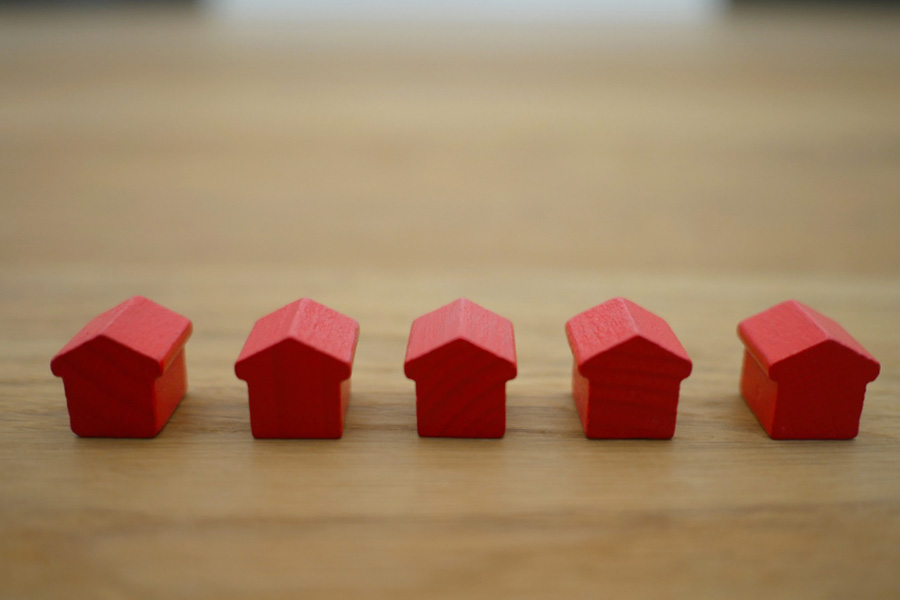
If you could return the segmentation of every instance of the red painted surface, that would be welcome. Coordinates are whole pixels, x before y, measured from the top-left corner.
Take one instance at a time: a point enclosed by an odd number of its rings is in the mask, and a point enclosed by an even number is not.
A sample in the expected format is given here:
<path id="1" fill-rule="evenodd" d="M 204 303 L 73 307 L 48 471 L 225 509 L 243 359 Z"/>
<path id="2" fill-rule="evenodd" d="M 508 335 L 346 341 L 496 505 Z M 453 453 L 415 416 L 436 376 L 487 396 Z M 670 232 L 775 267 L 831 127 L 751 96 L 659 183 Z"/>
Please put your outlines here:
<path id="1" fill-rule="evenodd" d="M 586 436 L 593 439 L 625 438 L 669 439 L 674 435 L 680 384 L 692 371 L 692 363 L 687 353 L 667 323 L 658 316 L 623 298 L 615 298 L 577 315 L 566 323 L 567 338 L 574 357 L 572 380 L 573 396 Z"/>
<path id="2" fill-rule="evenodd" d="M 505 434 L 505 383 L 516 376 L 517 368 L 513 327 L 510 321 L 466 299 L 460 299 L 414 320 L 412 326 L 405 359 L 405 375 L 416 382 L 418 434 L 425 437 L 499 438 Z"/>
<path id="3" fill-rule="evenodd" d="M 192 331 L 192 324 L 188 319 L 140 296 L 136 296 L 95 317 L 65 345 L 51 361 L 52 373 L 63 378 L 72 431 L 82 437 L 109 437 L 148 438 L 156 436 L 165 425 L 185 394 L 187 387 L 184 346 Z"/>
<path id="4" fill-rule="evenodd" d="M 236 376 L 248 383 L 252 435 L 257 438 L 338 438 L 342 437 L 350 393 L 350 378 L 359 335 L 359 324 L 354 320 L 310 299 L 300 299 L 258 320 L 249 335 L 235 365 Z"/>
<path id="5" fill-rule="evenodd" d="M 775 439 L 849 439 L 857 435 L 867 383 L 877 379 L 881 366 L 849 333 L 833 320 L 794 300 L 779 304 L 739 323 L 738 333 L 745 346 L 741 383 L 741 394 L 769 436 Z"/>

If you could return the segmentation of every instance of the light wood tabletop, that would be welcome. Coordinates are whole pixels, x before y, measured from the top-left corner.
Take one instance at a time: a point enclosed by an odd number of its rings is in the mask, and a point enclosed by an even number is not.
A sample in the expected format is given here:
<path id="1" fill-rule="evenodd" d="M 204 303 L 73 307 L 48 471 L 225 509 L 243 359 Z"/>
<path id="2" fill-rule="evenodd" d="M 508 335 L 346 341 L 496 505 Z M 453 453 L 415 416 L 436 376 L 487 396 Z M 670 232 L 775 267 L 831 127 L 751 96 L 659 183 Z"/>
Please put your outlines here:
<path id="1" fill-rule="evenodd" d="M 898 598 L 900 582 L 900 17 L 886 14 L 746 14 L 694 28 L 350 26 L 239 27 L 192 14 L 0 14 L 0 598 L 620 598 Z M 734 330 L 739 320 L 788 298 L 799 299 L 841 322 L 882 364 L 881 376 L 869 386 L 857 440 L 837 442 L 774 442 L 767 437 L 737 392 L 742 348 Z M 164 431 L 153 440 L 80 439 L 70 432 L 62 384 L 50 374 L 49 359 L 90 317 L 137 293 L 192 318 L 195 333 L 187 346 L 189 392 Z M 683 383 L 676 434 L 672 441 L 592 441 L 584 438 L 570 393 L 571 358 L 562 326 L 572 315 L 614 296 L 626 296 L 667 319 L 693 359 L 694 373 Z M 362 324 L 346 432 L 338 441 L 255 441 L 250 434 L 246 389 L 232 366 L 255 319 L 299 297 L 312 297 Z M 467 297 L 513 320 L 520 375 L 508 385 L 507 435 L 501 440 L 423 439 L 416 435 L 414 387 L 401 368 L 411 320 L 457 297 Z"/>

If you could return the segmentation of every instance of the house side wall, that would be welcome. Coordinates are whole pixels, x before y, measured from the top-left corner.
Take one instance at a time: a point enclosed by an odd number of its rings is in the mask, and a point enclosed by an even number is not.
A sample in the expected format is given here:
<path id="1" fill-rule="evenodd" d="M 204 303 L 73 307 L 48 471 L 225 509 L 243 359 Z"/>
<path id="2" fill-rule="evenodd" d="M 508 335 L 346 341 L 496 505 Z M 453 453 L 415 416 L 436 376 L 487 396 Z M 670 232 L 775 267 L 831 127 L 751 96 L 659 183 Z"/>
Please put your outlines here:
<path id="1" fill-rule="evenodd" d="M 351 390 L 351 379 L 349 378 L 340 383 L 340 427 L 342 432 L 346 421 L 346 416 L 349 405 Z"/>
<path id="2" fill-rule="evenodd" d="M 745 351 L 743 360 L 740 390 L 745 401 L 765 431 L 772 437 L 776 402 L 778 391 L 778 384 L 770 379 L 767 374 L 749 351 Z"/>
<path id="3" fill-rule="evenodd" d="M 587 435 L 589 427 L 590 404 L 589 400 L 590 396 L 590 388 L 588 379 L 581 375 L 578 370 L 577 361 L 573 361 L 572 374 L 572 391 L 573 397 L 583 429 Z"/>
<path id="4" fill-rule="evenodd" d="M 187 378 L 185 352 L 182 348 L 168 366 L 162 376 L 156 379 L 153 386 L 155 424 L 157 432 L 165 426 L 187 392 Z"/>

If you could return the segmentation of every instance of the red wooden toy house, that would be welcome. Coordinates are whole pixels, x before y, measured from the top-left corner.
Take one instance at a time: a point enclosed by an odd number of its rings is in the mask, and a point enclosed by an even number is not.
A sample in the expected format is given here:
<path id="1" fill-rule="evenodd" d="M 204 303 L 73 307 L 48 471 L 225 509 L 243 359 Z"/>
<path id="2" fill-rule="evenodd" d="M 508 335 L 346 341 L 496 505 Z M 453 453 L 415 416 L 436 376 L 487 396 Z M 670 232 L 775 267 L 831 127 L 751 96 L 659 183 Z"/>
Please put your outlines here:
<path id="1" fill-rule="evenodd" d="M 421 437 L 501 438 L 505 432 L 505 383 L 516 376 L 517 368 L 513 327 L 510 321 L 466 299 L 459 299 L 437 310 L 420 317 L 413 322 L 406 353 L 405 375 L 416 382 L 418 432 Z"/>
<path id="2" fill-rule="evenodd" d="M 356 321 L 310 299 L 300 299 L 258 320 L 249 335 L 235 365 L 236 376 L 248 383 L 252 435 L 257 438 L 338 438 L 342 436 L 350 394 L 350 379 L 360 328 Z"/>
<path id="3" fill-rule="evenodd" d="M 187 385 L 184 346 L 192 332 L 192 324 L 188 319 L 144 297 L 136 296 L 95 317 L 65 345 L 51 361 L 52 373 L 63 379 L 72 429 L 78 436 L 144 438 L 154 437 L 161 431 L 186 393 Z"/>
<path id="4" fill-rule="evenodd" d="M 674 435 L 680 384 L 691 372 L 692 364 L 687 353 L 667 323 L 658 316 L 623 298 L 615 298 L 577 315 L 566 323 L 566 332 L 574 358 L 572 380 L 573 397 L 587 438 L 638 438 L 669 439 Z"/>
<path id="5" fill-rule="evenodd" d="M 740 388 L 745 400 L 769 436 L 774 439 L 849 439 L 857 435 L 867 384 L 877 378 L 881 366 L 855 339 L 833 320 L 794 300 L 779 304 L 740 323 L 737 331 L 745 347 Z"/>

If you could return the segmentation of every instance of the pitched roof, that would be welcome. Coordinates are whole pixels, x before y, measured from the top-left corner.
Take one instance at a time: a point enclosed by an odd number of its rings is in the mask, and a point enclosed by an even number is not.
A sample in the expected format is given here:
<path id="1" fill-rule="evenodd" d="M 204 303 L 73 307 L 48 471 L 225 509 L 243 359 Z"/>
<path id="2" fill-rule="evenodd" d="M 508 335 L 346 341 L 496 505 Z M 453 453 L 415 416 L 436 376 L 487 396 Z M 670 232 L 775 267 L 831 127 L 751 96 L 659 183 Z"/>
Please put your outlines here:
<path id="1" fill-rule="evenodd" d="M 357 321 L 308 298 L 302 298 L 283 307 L 259 319 L 255 324 L 245 343 L 235 366 L 236 371 L 242 371 L 241 367 L 256 357 L 273 349 L 276 345 L 286 341 L 293 341 L 317 352 L 331 361 L 341 381 L 350 377 L 359 334 L 359 325 Z M 243 374 L 238 372 L 239 378 Z"/>
<path id="2" fill-rule="evenodd" d="M 776 378 L 787 364 L 798 359 L 806 352 L 829 343 L 841 346 L 859 359 L 864 375 L 874 380 L 880 369 L 879 363 L 842 327 L 832 319 L 795 300 L 789 300 L 776 305 L 741 322 L 738 327 L 738 335 L 748 350 L 772 378 Z"/>
<path id="3" fill-rule="evenodd" d="M 412 324 L 405 360 L 405 371 L 409 377 L 417 370 L 417 366 L 427 355 L 456 341 L 463 340 L 493 355 L 498 359 L 507 362 L 515 371 L 516 365 L 516 358 L 513 325 L 509 320 L 488 310 L 469 300 L 461 298 L 418 318 Z"/>
<path id="4" fill-rule="evenodd" d="M 94 318 L 71 339 L 51 360 L 51 369 L 55 375 L 62 376 L 60 371 L 68 356 L 90 344 L 103 343 L 105 347 L 104 357 L 118 367 L 138 374 L 159 377 L 175 357 L 192 333 L 192 324 L 190 320 L 142 296 L 134 296 Z"/>
<path id="5" fill-rule="evenodd" d="M 624 298 L 614 298 L 575 316 L 566 323 L 566 331 L 568 340 L 580 372 L 585 376 L 606 353 L 618 348 L 633 347 L 635 341 L 644 341 L 646 346 L 664 351 L 681 365 L 674 374 L 685 377 L 691 372 L 691 361 L 686 351 L 665 320 L 634 303 Z"/>

